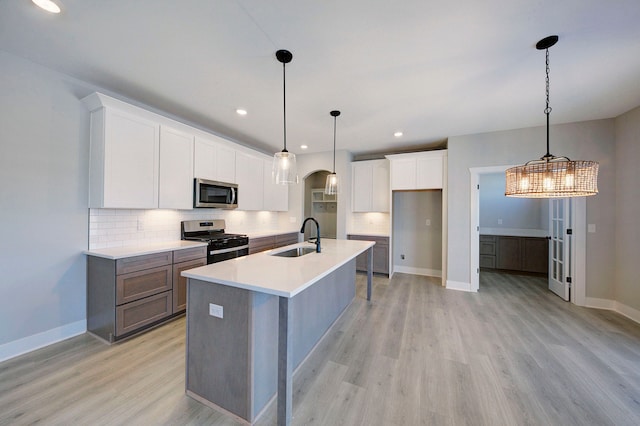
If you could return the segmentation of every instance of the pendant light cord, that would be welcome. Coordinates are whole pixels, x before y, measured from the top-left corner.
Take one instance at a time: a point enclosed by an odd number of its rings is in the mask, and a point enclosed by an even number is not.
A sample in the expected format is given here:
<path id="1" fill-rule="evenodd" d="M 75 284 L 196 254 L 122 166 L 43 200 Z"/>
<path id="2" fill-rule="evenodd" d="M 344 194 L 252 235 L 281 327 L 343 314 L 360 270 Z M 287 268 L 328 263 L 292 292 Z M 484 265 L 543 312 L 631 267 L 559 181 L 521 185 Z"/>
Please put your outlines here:
<path id="1" fill-rule="evenodd" d="M 549 73 L 550 69 L 549 64 L 549 50 L 547 47 L 546 52 L 546 107 L 544 111 L 546 115 L 547 128 L 546 129 L 546 144 L 547 148 L 546 155 L 542 158 L 549 159 L 553 157 L 550 153 L 550 135 L 549 131 L 550 123 L 550 118 L 549 120 L 551 109 L 549 105 L 550 85 Z"/>
<path id="2" fill-rule="evenodd" d="M 283 62 L 283 118 L 284 116 L 283 123 L 283 133 L 284 147 L 283 152 L 288 152 L 286 148 L 286 63 Z"/>
<path id="3" fill-rule="evenodd" d="M 335 165 L 336 147 L 336 126 L 337 116 L 334 116 L 334 133 L 333 156 L 333 174 L 335 174 Z"/>

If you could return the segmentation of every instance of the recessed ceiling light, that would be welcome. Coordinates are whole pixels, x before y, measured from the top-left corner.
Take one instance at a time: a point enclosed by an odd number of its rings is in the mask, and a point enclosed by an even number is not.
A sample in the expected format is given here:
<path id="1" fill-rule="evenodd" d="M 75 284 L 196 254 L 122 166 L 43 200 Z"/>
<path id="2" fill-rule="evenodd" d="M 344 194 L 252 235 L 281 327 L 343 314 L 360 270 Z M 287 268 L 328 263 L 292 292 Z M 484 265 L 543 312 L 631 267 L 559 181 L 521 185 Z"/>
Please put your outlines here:
<path id="1" fill-rule="evenodd" d="M 399 137 L 403 136 L 403 132 L 399 131 L 398 131 L 394 133 L 394 136 L 398 138 Z"/>
<path id="2" fill-rule="evenodd" d="M 308 148 L 308 146 L 306 145 L 301 145 L 300 148 L 304 150 Z"/>
<path id="3" fill-rule="evenodd" d="M 244 109 L 238 108 L 237 110 L 236 108 L 236 113 L 239 115 L 243 116 L 247 115 L 247 111 Z"/>
<path id="4" fill-rule="evenodd" d="M 55 13 L 56 14 L 61 12 L 61 10 L 59 6 L 51 0 L 32 0 L 32 2 L 41 8 L 51 13 Z"/>

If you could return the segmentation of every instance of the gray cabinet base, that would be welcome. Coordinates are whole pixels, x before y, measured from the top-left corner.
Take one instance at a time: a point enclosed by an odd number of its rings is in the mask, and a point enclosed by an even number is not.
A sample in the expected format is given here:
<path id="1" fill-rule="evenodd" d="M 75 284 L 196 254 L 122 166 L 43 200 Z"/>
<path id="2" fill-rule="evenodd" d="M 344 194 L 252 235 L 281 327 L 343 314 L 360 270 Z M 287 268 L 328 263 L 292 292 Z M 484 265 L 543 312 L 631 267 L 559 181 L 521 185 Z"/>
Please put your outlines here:
<path id="1" fill-rule="evenodd" d="M 220 407 L 249 422 L 254 422 L 278 390 L 278 333 L 280 306 L 279 297 L 189 278 L 188 290 L 186 391 L 188 395 L 195 395 Z M 320 280 L 287 302 L 290 328 L 287 333 L 291 353 L 287 360 L 293 369 L 299 366 L 355 296 L 355 259 Z M 223 318 L 209 316 L 209 303 L 223 306 Z"/>

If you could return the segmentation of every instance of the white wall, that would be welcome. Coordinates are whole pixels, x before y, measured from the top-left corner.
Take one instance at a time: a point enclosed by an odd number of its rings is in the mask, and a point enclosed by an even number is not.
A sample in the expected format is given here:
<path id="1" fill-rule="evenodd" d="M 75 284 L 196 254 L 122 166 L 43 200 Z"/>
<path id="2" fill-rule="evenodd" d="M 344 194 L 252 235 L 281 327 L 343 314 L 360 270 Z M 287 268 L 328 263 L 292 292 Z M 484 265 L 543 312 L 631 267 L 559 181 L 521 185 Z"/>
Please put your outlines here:
<path id="1" fill-rule="evenodd" d="M 615 280 L 616 284 L 615 299 L 619 302 L 640 312 L 640 283 L 638 277 L 638 265 L 640 249 L 640 227 L 638 223 L 640 216 L 640 168 L 638 164 L 640 160 L 640 107 L 639 107 L 615 119 L 616 145 L 616 190 L 618 195 L 615 206 L 616 230 L 616 237 Z"/>
<path id="2" fill-rule="evenodd" d="M 395 272 L 404 272 L 435 276 L 441 276 L 442 262 L 442 190 L 429 190 L 427 191 L 393 191 L 393 198 L 393 263 Z M 430 225 L 426 224 L 429 219 Z M 400 257 L 404 255 L 404 260 Z"/>
<path id="3" fill-rule="evenodd" d="M 15 354 L 85 330 L 86 280 L 85 257 L 81 253 L 88 245 L 88 156 L 89 114 L 78 99 L 91 92 L 73 79 L 0 51 L 0 190 L 0 277 L 0 360 Z"/>
<path id="4" fill-rule="evenodd" d="M 505 173 L 488 173 L 480 175 L 479 210 L 480 227 L 498 229 L 519 229 L 546 230 L 548 226 L 548 200 L 505 197 Z"/>
<path id="5" fill-rule="evenodd" d="M 470 173 L 469 168 L 519 164 L 541 157 L 545 152 L 545 127 L 531 128 L 471 135 L 450 137 L 448 144 L 448 188 L 449 192 L 448 211 L 448 281 L 470 283 L 469 255 L 470 249 Z M 612 279 L 615 274 L 615 218 L 614 207 L 616 199 L 614 119 L 556 125 L 551 127 L 551 153 L 557 155 L 564 155 L 576 160 L 594 160 L 600 162 L 599 183 L 600 194 L 587 198 L 587 223 L 596 225 L 597 233 L 588 233 L 586 246 L 587 278 L 586 289 L 587 297 L 611 299 L 614 294 Z"/>

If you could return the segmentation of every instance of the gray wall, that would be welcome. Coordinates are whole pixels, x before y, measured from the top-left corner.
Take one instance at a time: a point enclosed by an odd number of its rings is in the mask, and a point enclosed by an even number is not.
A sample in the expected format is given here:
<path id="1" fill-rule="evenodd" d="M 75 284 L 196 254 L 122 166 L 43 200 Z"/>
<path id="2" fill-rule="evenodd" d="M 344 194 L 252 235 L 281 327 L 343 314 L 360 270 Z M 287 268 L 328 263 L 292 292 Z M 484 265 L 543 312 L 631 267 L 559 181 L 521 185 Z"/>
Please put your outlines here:
<path id="1" fill-rule="evenodd" d="M 551 152 L 556 155 L 564 155 L 576 160 L 594 160 L 600 162 L 599 183 L 600 194 L 587 198 L 587 223 L 597 225 L 597 232 L 587 234 L 586 254 L 587 270 L 586 297 L 613 299 L 614 293 L 612 278 L 615 274 L 615 213 L 614 208 L 616 200 L 614 120 L 608 119 L 551 126 Z M 471 135 L 450 137 L 448 144 L 448 188 L 449 192 L 448 209 L 448 281 L 470 283 L 469 257 L 470 201 L 470 168 L 521 164 L 529 160 L 541 157 L 545 151 L 545 127 L 531 128 Z"/>
<path id="2" fill-rule="evenodd" d="M 640 215 L 640 168 L 638 164 L 640 160 L 640 107 L 639 107 L 615 119 L 616 145 L 616 168 L 617 174 L 616 185 L 617 197 L 615 210 L 616 228 L 616 249 L 615 276 L 616 288 L 615 299 L 620 302 L 636 310 L 640 310 L 640 288 L 637 270 L 640 250 L 640 227 L 637 222 Z"/>
<path id="3" fill-rule="evenodd" d="M 532 229 L 548 229 L 548 200 L 505 197 L 505 173 L 488 173 L 480 175 L 479 212 L 480 227 L 487 228 Z M 502 224 L 497 223 L 502 219 Z"/>
<path id="4" fill-rule="evenodd" d="M 393 264 L 403 267 L 427 269 L 441 272 L 442 266 L 442 190 L 430 190 L 426 191 L 393 191 Z M 430 225 L 426 225 L 426 219 L 430 219 Z M 401 254 L 405 254 L 405 260 L 401 259 Z"/>
<path id="5" fill-rule="evenodd" d="M 3 344 L 44 332 L 60 333 L 83 326 L 86 316 L 86 278 L 85 257 L 81 253 L 88 245 L 88 130 L 89 115 L 78 99 L 92 91 L 70 78 L 11 55 L 0 51 L 0 67 L 2 75 L 0 79 L 0 203 L 1 209 L 0 232 L 0 270 L 2 296 L 0 300 L 0 359 L 5 356 Z"/>

